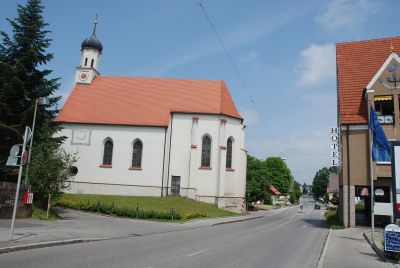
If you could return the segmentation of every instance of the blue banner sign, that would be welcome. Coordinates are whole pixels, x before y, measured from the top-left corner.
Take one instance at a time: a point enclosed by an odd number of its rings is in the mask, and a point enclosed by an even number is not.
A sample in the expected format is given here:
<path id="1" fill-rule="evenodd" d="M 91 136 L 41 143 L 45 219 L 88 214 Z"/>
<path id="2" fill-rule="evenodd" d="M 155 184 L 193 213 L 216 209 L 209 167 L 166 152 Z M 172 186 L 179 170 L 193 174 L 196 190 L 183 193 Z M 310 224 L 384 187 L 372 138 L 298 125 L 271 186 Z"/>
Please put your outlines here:
<path id="1" fill-rule="evenodd" d="M 385 251 L 398 252 L 400 252 L 400 228 L 398 225 L 394 224 L 390 224 L 385 227 L 384 234 L 384 240 Z"/>

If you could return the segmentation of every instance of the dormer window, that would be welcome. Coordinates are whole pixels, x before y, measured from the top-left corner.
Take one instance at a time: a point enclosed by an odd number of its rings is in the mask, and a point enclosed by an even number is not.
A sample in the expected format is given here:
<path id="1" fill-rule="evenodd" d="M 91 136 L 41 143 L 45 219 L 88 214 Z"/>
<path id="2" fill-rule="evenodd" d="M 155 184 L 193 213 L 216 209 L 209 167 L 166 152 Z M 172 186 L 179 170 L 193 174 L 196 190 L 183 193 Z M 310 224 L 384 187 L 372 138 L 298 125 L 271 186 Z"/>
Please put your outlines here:
<path id="1" fill-rule="evenodd" d="M 374 98 L 375 108 L 378 119 L 381 124 L 393 124 L 394 112 L 393 96 L 375 96 Z"/>

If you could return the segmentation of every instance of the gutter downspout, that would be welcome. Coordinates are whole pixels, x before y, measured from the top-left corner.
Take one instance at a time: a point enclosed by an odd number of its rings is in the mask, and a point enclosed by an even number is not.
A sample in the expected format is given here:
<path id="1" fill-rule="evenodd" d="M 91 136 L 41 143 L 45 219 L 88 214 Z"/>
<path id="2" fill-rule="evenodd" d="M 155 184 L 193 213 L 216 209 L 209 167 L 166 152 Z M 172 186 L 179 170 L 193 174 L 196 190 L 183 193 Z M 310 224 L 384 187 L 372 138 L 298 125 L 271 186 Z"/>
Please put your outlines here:
<path id="1" fill-rule="evenodd" d="M 161 188 L 161 197 L 163 197 L 164 193 L 164 183 L 163 185 L 164 180 L 162 179 L 164 179 L 164 175 L 165 161 L 165 156 L 166 146 L 166 142 L 167 126 L 165 129 L 164 144 L 163 161 L 162 175 Z"/>
<path id="2" fill-rule="evenodd" d="M 168 195 L 169 182 L 170 170 L 170 159 L 172 147 L 172 138 L 173 122 L 173 113 L 171 113 L 171 129 L 170 134 L 169 149 L 168 166 L 167 178 L 166 195 L 167 197 Z"/>
<path id="3" fill-rule="evenodd" d="M 350 187 L 351 183 L 350 174 L 350 156 L 349 137 L 349 125 L 347 125 L 346 138 L 347 156 L 347 167 L 348 185 L 348 227 L 352 226 L 351 225 L 351 217 L 350 213 L 351 205 L 351 192 Z"/>
<path id="4" fill-rule="evenodd" d="M 370 149 L 369 153 L 369 157 L 370 161 L 369 160 L 370 168 L 370 203 L 371 209 L 370 207 L 371 215 L 371 238 L 372 244 L 375 244 L 374 239 L 374 202 L 375 204 L 374 197 L 374 186 L 373 171 L 372 152 L 372 146 L 373 140 L 371 139 L 372 135 L 372 132 L 370 126 L 369 128 L 369 141 L 370 145 L 369 149 Z M 368 110 L 368 118 L 370 114 L 370 110 L 371 104 L 369 101 Z M 369 123 L 371 119 L 369 117 Z"/>

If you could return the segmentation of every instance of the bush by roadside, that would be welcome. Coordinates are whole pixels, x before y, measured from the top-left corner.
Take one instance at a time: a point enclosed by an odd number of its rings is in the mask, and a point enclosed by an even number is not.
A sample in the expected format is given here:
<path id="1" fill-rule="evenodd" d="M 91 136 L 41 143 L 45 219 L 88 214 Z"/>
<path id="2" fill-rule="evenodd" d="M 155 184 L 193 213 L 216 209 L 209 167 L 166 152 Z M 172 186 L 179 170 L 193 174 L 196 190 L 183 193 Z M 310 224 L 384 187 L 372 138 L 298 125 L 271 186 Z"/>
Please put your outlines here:
<path id="1" fill-rule="evenodd" d="M 336 211 L 327 211 L 324 215 L 327 220 L 328 223 L 330 228 L 335 229 L 342 229 L 344 228 L 342 224 L 340 224 L 340 221 Z"/>

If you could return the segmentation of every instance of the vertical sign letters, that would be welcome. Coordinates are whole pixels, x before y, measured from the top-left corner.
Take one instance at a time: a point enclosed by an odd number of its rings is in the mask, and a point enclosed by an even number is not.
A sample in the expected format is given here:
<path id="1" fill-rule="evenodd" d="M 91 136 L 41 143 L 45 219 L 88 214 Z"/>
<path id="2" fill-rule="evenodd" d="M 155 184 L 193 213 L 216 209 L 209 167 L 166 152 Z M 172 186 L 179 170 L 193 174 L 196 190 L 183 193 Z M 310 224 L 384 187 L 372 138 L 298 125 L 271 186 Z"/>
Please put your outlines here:
<path id="1" fill-rule="evenodd" d="M 331 136 L 330 134 L 331 140 L 331 149 L 330 154 L 331 162 L 331 166 L 338 166 L 340 161 L 339 160 L 339 136 L 340 138 L 339 132 L 339 128 L 331 128 Z"/>

